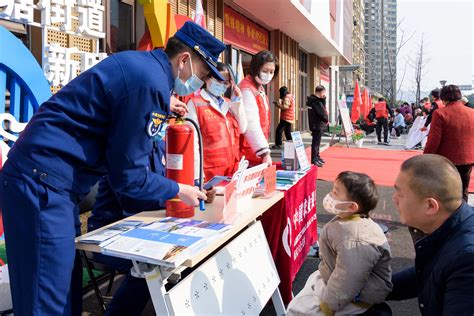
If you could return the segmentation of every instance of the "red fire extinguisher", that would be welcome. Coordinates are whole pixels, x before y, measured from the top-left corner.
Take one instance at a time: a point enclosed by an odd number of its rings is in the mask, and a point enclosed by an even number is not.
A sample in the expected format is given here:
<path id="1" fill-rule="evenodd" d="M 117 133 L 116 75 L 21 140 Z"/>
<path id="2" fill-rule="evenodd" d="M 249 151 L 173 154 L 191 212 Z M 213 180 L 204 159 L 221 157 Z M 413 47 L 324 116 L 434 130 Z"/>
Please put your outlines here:
<path id="1" fill-rule="evenodd" d="M 166 136 L 166 177 L 182 184 L 190 185 L 194 185 L 194 135 L 193 128 L 185 123 L 185 120 L 191 122 L 194 126 L 198 134 L 200 147 L 200 177 L 199 181 L 200 189 L 202 190 L 203 181 L 202 168 L 202 142 L 200 132 L 195 122 L 187 118 L 177 117 L 175 123 L 167 127 Z M 171 199 L 166 202 L 166 216 L 185 218 L 194 217 L 194 206 L 187 205 L 177 196 Z M 200 201 L 201 210 L 204 210 L 204 201 Z"/>

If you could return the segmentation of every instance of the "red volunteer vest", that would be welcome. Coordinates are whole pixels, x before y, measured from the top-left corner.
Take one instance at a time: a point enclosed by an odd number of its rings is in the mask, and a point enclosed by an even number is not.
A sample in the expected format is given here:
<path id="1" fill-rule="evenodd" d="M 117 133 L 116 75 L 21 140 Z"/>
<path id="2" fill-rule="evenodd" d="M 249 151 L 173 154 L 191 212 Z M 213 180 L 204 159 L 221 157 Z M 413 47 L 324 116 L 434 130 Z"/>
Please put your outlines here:
<path id="1" fill-rule="evenodd" d="M 205 100 L 200 96 L 192 96 L 192 100 L 195 106 L 198 119 L 202 135 L 203 149 L 203 163 L 205 178 L 209 180 L 216 176 L 232 176 L 237 169 L 240 158 L 239 147 L 239 139 L 240 135 L 238 122 L 234 116 L 229 110 L 225 116 L 220 112 L 211 106 L 209 102 Z M 226 98 L 225 102 L 230 102 Z"/>
<path id="2" fill-rule="evenodd" d="M 265 103 L 264 99 L 260 93 L 251 76 L 247 75 L 240 83 L 239 86 L 241 90 L 250 89 L 255 97 L 258 108 L 260 123 L 261 128 L 266 139 L 268 141 L 270 133 L 270 124 L 271 116 L 270 109 L 267 110 L 265 107 Z M 245 156 L 251 166 L 257 165 L 262 163 L 262 158 L 257 156 L 256 155 L 243 135 L 241 135 L 240 140 L 240 150 L 241 156 Z M 268 98 L 269 97 L 265 96 L 268 105 Z"/>
<path id="3" fill-rule="evenodd" d="M 388 112 L 386 106 L 387 108 L 386 102 L 384 102 L 383 101 L 375 104 L 375 106 L 376 118 L 380 118 L 385 117 L 383 118 L 388 118 Z"/>

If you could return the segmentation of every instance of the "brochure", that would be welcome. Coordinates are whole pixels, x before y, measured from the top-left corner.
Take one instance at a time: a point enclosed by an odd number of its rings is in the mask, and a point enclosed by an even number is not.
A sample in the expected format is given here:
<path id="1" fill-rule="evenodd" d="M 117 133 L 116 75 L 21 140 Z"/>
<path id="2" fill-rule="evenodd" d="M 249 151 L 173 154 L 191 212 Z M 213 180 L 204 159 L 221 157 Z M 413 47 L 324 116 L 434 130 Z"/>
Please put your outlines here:
<path id="1" fill-rule="evenodd" d="M 78 238 L 78 241 L 84 243 L 100 244 L 112 238 L 130 230 L 134 229 L 139 226 L 144 224 L 142 221 L 138 221 L 126 220 L 111 226 L 89 234 L 87 234 Z"/>
<path id="2" fill-rule="evenodd" d="M 134 229 L 126 232 L 109 242 L 100 243 L 103 253 L 138 261 L 170 267 L 177 267 L 231 227 L 230 225 L 189 219 L 181 219 L 169 217 Z"/>

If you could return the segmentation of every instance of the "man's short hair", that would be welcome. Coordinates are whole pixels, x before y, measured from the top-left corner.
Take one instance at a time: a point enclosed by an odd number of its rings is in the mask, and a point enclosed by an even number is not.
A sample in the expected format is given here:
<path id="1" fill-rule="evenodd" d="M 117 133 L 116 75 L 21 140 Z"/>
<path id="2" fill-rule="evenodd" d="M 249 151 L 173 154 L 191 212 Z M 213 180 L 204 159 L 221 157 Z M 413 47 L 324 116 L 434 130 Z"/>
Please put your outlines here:
<path id="1" fill-rule="evenodd" d="M 429 97 L 424 97 L 422 100 L 422 101 L 427 102 L 429 101 Z"/>
<path id="2" fill-rule="evenodd" d="M 381 97 L 377 100 L 380 102 L 386 101 L 385 100 L 385 98 Z"/>
<path id="3" fill-rule="evenodd" d="M 368 215 L 368 213 L 376 207 L 379 198 L 377 189 L 373 179 L 366 174 L 349 171 L 345 171 L 338 174 L 336 180 L 338 181 L 345 187 L 349 200 L 357 203 L 359 207 L 358 213 Z"/>
<path id="4" fill-rule="evenodd" d="M 190 52 L 193 56 L 194 52 L 188 46 L 181 42 L 178 38 L 174 37 L 169 37 L 168 41 L 164 50 L 164 51 L 170 60 L 171 59 L 183 52 Z"/>
<path id="5" fill-rule="evenodd" d="M 322 85 L 318 85 L 317 87 L 316 85 L 315 92 L 318 93 L 326 90 L 324 86 Z"/>
<path id="6" fill-rule="evenodd" d="M 414 193 L 421 198 L 433 197 L 443 205 L 446 210 L 453 212 L 458 208 L 462 200 L 462 182 L 458 171 L 452 162 L 443 156 L 432 154 L 423 154 L 411 158 L 403 162 L 401 166 L 401 171 L 410 175 L 409 186 Z"/>
<path id="7" fill-rule="evenodd" d="M 435 89 L 430 92 L 432 93 L 430 93 L 433 98 L 439 99 L 440 94 L 440 90 L 437 88 L 435 88 Z"/>

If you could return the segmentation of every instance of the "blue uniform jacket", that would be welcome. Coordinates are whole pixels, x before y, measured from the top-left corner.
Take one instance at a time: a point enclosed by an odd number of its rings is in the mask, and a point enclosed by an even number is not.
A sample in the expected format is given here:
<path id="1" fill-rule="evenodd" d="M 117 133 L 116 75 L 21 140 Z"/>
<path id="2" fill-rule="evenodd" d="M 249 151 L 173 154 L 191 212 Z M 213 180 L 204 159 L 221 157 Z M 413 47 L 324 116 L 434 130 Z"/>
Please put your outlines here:
<path id="1" fill-rule="evenodd" d="M 172 198 L 179 192 L 177 183 L 151 171 L 149 155 L 153 147 L 152 135 L 169 113 L 170 92 L 174 86 L 174 82 L 171 65 L 167 56 L 160 49 L 149 52 L 130 51 L 114 54 L 79 76 L 68 84 L 41 106 L 9 153 L 9 157 L 5 166 L 5 173 L 13 165 L 17 169 L 58 191 L 64 191 L 79 198 L 87 193 L 94 184 L 104 175 L 108 175 L 110 185 L 115 192 L 134 200 L 149 201 Z"/>
<path id="2" fill-rule="evenodd" d="M 106 176 L 99 181 L 97 194 L 91 215 L 88 219 L 88 230 L 91 231 L 122 219 L 128 215 L 143 211 L 164 209 L 165 199 L 159 199 L 155 201 L 148 201 L 132 200 L 123 195 L 115 193 L 111 188 L 108 177 Z M 150 162 L 152 171 L 165 177 L 165 167 L 163 162 L 163 158 L 165 154 L 165 141 L 160 141 L 158 142 L 154 142 L 154 146 L 153 150 L 150 154 Z"/>
<path id="3" fill-rule="evenodd" d="M 392 280 L 394 287 L 387 300 L 401 300 L 418 297 L 420 311 L 424 315 L 474 315 L 474 209 L 467 204 L 463 203 L 456 213 L 449 218 L 442 226 L 433 233 L 415 243 L 416 256 L 415 261 L 415 267 L 400 272 L 393 275 Z"/>

